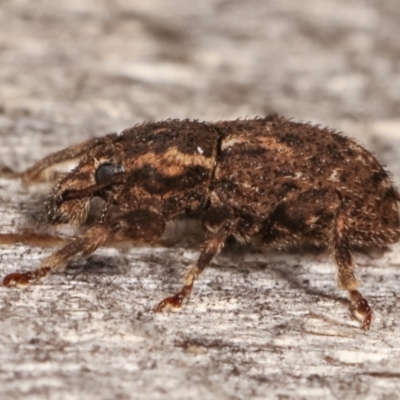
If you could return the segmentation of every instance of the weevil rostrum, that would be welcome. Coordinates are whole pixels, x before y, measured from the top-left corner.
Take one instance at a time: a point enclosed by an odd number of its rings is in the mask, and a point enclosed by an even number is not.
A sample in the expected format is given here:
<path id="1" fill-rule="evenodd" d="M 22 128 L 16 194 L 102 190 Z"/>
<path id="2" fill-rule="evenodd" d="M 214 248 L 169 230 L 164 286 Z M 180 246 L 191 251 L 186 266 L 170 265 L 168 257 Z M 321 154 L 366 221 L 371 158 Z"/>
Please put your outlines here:
<path id="1" fill-rule="evenodd" d="M 192 291 L 194 282 L 231 236 L 241 243 L 248 243 L 265 250 L 307 245 L 330 249 L 336 262 L 339 287 L 348 291 L 352 313 L 361 323 L 362 328 L 369 329 L 373 311 L 358 290 L 359 283 L 354 275 L 355 267 L 351 254 L 352 250 L 371 246 L 382 247 L 398 241 L 400 233 L 398 205 L 400 197 L 386 171 L 370 153 L 354 141 L 329 129 L 291 121 L 276 115 L 263 118 L 208 123 L 191 120 L 172 120 L 144 123 L 117 134 L 111 134 L 76 145 L 46 157 L 20 175 L 27 184 L 41 180 L 48 168 L 71 159 L 79 159 L 78 166 L 57 181 L 46 202 L 47 215 L 51 224 L 68 223 L 80 225 L 86 221 L 92 197 L 104 199 L 98 218 L 82 233 L 45 259 L 35 271 L 8 274 L 2 282 L 6 287 L 24 287 L 65 266 L 71 257 L 79 254 L 87 256 L 103 245 L 128 239 L 137 244 L 154 243 L 163 233 L 167 222 L 183 215 L 196 216 L 201 219 L 209 236 L 197 260 L 185 274 L 183 287 L 179 292 L 161 301 L 154 310 L 159 312 L 169 307 L 179 308 Z"/>

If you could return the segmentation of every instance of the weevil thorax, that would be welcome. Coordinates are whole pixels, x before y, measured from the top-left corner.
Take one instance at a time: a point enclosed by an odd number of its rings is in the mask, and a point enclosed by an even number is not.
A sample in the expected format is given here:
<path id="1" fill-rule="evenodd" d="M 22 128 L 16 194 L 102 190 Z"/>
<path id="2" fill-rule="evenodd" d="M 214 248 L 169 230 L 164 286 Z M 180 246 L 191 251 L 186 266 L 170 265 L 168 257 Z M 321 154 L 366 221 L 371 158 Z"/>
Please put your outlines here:
<path id="1" fill-rule="evenodd" d="M 189 120 L 169 120 L 142 124 L 122 132 L 119 140 L 120 152 L 127 178 L 127 184 L 114 200 L 123 209 L 134 209 L 141 208 L 148 209 L 161 214 L 167 219 L 172 218 L 186 211 L 195 211 L 205 203 L 215 166 L 218 141 L 218 133 L 213 125 Z"/>

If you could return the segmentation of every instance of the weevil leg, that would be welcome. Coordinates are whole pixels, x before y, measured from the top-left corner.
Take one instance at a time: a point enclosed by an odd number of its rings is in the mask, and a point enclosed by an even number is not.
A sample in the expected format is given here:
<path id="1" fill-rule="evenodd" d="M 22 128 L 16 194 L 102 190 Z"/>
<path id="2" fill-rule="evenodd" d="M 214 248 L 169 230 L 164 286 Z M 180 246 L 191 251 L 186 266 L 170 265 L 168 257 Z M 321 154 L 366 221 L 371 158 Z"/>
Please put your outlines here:
<path id="1" fill-rule="evenodd" d="M 52 181 L 55 175 L 47 174 L 45 173 L 58 164 L 59 164 L 77 159 L 89 151 L 96 146 L 110 139 L 111 135 L 109 135 L 102 138 L 96 138 L 85 141 L 49 155 L 36 163 L 21 173 L 14 173 L 14 177 L 21 177 L 24 184 L 28 185 L 44 181 Z"/>
<path id="2" fill-rule="evenodd" d="M 355 318 L 361 321 L 361 327 L 367 331 L 370 327 L 373 313 L 367 301 L 357 289 L 359 285 L 359 283 L 354 275 L 355 266 L 352 260 L 347 232 L 346 219 L 343 215 L 339 214 L 335 221 L 333 236 L 333 252 L 338 268 L 338 283 L 339 287 L 348 291 L 350 299 L 351 310 Z"/>
<path id="3" fill-rule="evenodd" d="M 3 285 L 9 287 L 16 287 L 23 288 L 34 282 L 44 278 L 52 272 L 64 268 L 71 257 L 80 254 L 85 257 L 91 254 L 98 248 L 111 242 L 119 242 L 125 240 L 130 240 L 136 243 L 149 243 L 155 241 L 161 236 L 165 229 L 165 222 L 158 214 L 145 210 L 136 210 L 125 213 L 117 218 L 94 225 L 81 235 L 74 239 L 69 243 L 52 254 L 43 261 L 38 269 L 22 273 L 13 273 L 6 276 L 3 280 Z"/>
<path id="4" fill-rule="evenodd" d="M 166 308 L 180 308 L 183 302 L 192 292 L 194 281 L 198 279 L 203 270 L 208 266 L 211 261 L 221 250 L 224 245 L 227 238 L 231 232 L 231 223 L 227 223 L 208 241 L 207 241 L 196 262 L 186 273 L 184 277 L 184 284 L 181 290 L 175 294 L 162 300 L 155 308 L 155 312 L 161 312 Z"/>
<path id="5" fill-rule="evenodd" d="M 25 288 L 34 282 L 44 278 L 54 271 L 64 268 L 70 258 L 80 253 L 88 255 L 95 251 L 99 247 L 105 243 L 110 237 L 110 232 L 104 225 L 96 225 L 89 229 L 82 235 L 74 239 L 66 245 L 53 253 L 42 261 L 40 267 L 35 270 L 22 273 L 15 272 L 8 275 L 3 279 L 3 285 L 7 287 L 12 287 Z"/>

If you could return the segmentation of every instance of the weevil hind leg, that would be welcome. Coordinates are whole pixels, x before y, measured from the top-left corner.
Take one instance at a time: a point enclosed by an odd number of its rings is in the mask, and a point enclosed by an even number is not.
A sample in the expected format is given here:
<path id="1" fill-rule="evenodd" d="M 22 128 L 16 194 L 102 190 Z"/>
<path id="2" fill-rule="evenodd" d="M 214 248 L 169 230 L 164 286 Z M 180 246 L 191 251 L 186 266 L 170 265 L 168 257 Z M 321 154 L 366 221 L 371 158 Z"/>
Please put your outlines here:
<path id="1" fill-rule="evenodd" d="M 337 264 L 338 282 L 339 287 L 348 291 L 350 299 L 351 310 L 354 317 L 361 322 L 361 327 L 366 330 L 370 329 L 373 313 L 367 301 L 357 289 L 359 285 L 359 283 L 355 277 L 354 272 L 355 268 L 350 251 L 348 231 L 346 224 L 346 218 L 340 212 L 334 222 L 333 236 L 332 241 L 333 254 Z"/>

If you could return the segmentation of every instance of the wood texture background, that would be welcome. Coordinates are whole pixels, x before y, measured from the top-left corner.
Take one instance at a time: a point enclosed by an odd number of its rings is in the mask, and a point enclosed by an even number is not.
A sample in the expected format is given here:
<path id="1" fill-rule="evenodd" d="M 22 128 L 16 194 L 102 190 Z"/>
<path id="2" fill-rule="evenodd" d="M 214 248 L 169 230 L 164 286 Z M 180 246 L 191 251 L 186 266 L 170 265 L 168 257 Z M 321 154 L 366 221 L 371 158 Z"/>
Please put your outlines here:
<path id="1" fill-rule="evenodd" d="M 67 269 L 23 291 L 0 288 L 0 399 L 263 399 L 397 399 L 400 387 L 400 294 L 400 245 L 383 254 L 356 255 L 363 293 L 376 311 L 371 331 L 363 333 L 349 316 L 346 294 L 336 287 L 334 264 L 327 253 L 263 254 L 236 246 L 225 249 L 199 281 L 189 303 L 178 313 L 155 315 L 151 307 L 181 285 L 180 275 L 198 255 L 199 243 L 196 226 L 188 225 L 191 234 L 183 236 L 181 224 L 172 229 L 172 235 L 182 239 L 175 246 L 101 250 L 87 260 L 76 259 Z M 311 121 L 346 132 L 372 150 L 393 174 L 394 181 L 400 185 L 400 9 L 397 1 L 294 0 L 200 1 L 173 0 L 119 1 L 72 0 L 68 2 L 8 0 L 0 1 L 0 163 L 20 170 L 53 151 L 94 136 L 120 130 L 146 120 L 189 117 L 207 121 L 279 113 L 296 120 Z M 0 234 L 8 234 L 31 230 L 37 233 L 64 235 L 74 234 L 63 226 L 57 230 L 45 224 L 42 206 L 48 187 L 23 188 L 20 182 L 0 179 Z M 37 266 L 53 249 L 48 242 L 0 245 L 0 275 Z"/>

